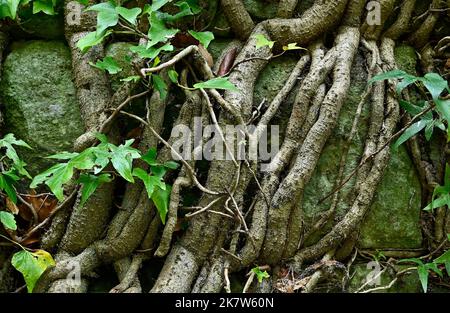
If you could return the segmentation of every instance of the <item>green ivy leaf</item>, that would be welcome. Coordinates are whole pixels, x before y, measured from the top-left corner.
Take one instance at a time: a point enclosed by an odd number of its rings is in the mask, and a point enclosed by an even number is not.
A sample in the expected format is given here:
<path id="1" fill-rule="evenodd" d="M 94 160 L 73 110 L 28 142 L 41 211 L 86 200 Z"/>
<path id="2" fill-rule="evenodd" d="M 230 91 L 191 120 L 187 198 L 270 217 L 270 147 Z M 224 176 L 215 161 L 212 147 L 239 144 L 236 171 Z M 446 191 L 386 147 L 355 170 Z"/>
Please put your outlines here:
<path id="1" fill-rule="evenodd" d="M 45 182 L 60 202 L 64 199 L 62 185 L 66 183 L 70 180 L 73 175 L 73 166 L 68 162 L 66 163 L 62 163 L 56 164 L 47 170 L 42 173 L 35 176 L 30 184 L 30 188 L 35 188 L 41 183 Z"/>
<path id="2" fill-rule="evenodd" d="M 429 108 L 429 104 L 428 101 L 420 101 L 417 105 L 403 100 L 399 100 L 399 103 L 402 108 L 407 112 L 413 116 L 417 115 L 421 113 L 425 110 Z M 423 119 L 432 120 L 433 118 L 433 114 L 431 110 L 429 111 L 423 115 Z"/>
<path id="3" fill-rule="evenodd" d="M 36 14 L 40 12 L 43 12 L 48 15 L 55 15 L 54 6 L 54 1 L 52 0 L 34 0 L 33 3 L 33 14 Z"/>
<path id="4" fill-rule="evenodd" d="M 110 1 L 111 2 L 104 2 L 97 4 L 93 5 L 86 9 L 86 11 L 94 11 L 98 12 L 97 17 L 97 25 L 96 32 L 99 36 L 109 27 L 116 26 L 119 20 L 119 16 L 117 12 L 114 4 Z"/>
<path id="5" fill-rule="evenodd" d="M 69 163 L 72 166 L 80 170 L 87 170 L 92 169 L 95 165 L 95 158 L 94 151 L 98 150 L 97 147 L 93 147 L 85 150 L 72 158 Z"/>
<path id="6" fill-rule="evenodd" d="M 129 81 L 137 82 L 141 80 L 141 76 L 128 76 L 128 77 L 121 79 L 120 80 L 120 81 L 125 82 L 131 82 Z"/>
<path id="7" fill-rule="evenodd" d="M 117 13 L 131 24 L 135 26 L 137 22 L 137 18 L 142 11 L 141 8 L 135 8 L 129 9 L 122 7 L 118 6 L 120 7 L 116 7 L 116 11 Z"/>
<path id="8" fill-rule="evenodd" d="M 68 163 L 66 164 L 61 164 L 65 166 L 62 166 L 52 173 L 52 175 L 46 182 L 47 185 L 59 201 L 64 201 L 63 188 L 62 186 L 65 184 L 72 178 L 73 174 L 73 166 Z"/>
<path id="9" fill-rule="evenodd" d="M 252 272 L 255 273 L 255 274 L 257 278 L 259 283 L 262 283 L 263 279 L 266 279 L 270 277 L 270 275 L 266 272 L 268 271 L 261 271 L 261 270 L 258 265 L 257 267 L 252 268 Z"/>
<path id="10" fill-rule="evenodd" d="M 427 293 L 428 283 L 428 279 L 429 275 L 428 268 L 424 265 L 419 265 L 417 269 L 418 274 L 424 293 Z"/>
<path id="11" fill-rule="evenodd" d="M 49 253 L 43 250 L 38 250 L 32 253 L 25 250 L 23 250 L 14 254 L 11 261 L 12 265 L 20 272 L 21 272 L 25 280 L 27 287 L 28 292 L 32 292 L 37 281 L 44 271 L 49 267 L 55 265 L 55 262 L 52 257 Z"/>
<path id="12" fill-rule="evenodd" d="M 150 175 L 144 170 L 140 168 L 137 168 L 133 170 L 133 175 L 143 181 L 145 187 L 148 195 L 149 199 L 151 198 L 155 189 L 155 187 L 159 187 L 163 190 L 167 189 L 165 184 L 159 177 Z"/>
<path id="13" fill-rule="evenodd" d="M 17 10 L 20 3 L 20 0 L 0 0 L 0 19 L 9 17 L 10 18 L 14 20 L 17 16 Z"/>
<path id="14" fill-rule="evenodd" d="M 425 129 L 425 137 L 427 141 L 430 141 L 434 130 L 435 125 L 435 121 L 431 121 L 427 123 L 427 125 Z"/>
<path id="15" fill-rule="evenodd" d="M 445 252 L 440 256 L 434 260 L 434 263 L 439 264 L 444 264 L 447 272 L 447 275 L 450 276 L 450 250 L 449 250 Z M 448 236 L 450 237 L 450 235 Z M 448 239 L 450 240 L 450 238 Z"/>
<path id="16" fill-rule="evenodd" d="M 166 217 L 168 210 L 169 203 L 171 190 L 171 186 L 167 185 L 166 186 L 165 190 L 162 189 L 158 187 L 155 187 L 151 198 L 155 205 L 159 213 L 162 223 L 165 224 Z"/>
<path id="17" fill-rule="evenodd" d="M 213 33 L 208 31 L 204 32 L 196 32 L 192 30 L 187 31 L 196 39 L 206 48 L 208 48 L 209 45 L 212 40 L 214 40 L 214 36 Z"/>
<path id="18" fill-rule="evenodd" d="M 194 84 L 193 88 L 199 89 L 201 88 L 206 89 L 210 88 L 217 89 L 222 89 L 226 90 L 239 91 L 235 85 L 228 81 L 228 78 L 224 77 L 220 77 L 218 78 L 214 78 L 210 80 L 203 82 Z"/>
<path id="19" fill-rule="evenodd" d="M 450 261 L 450 250 L 448 250 L 445 252 L 440 256 L 434 260 L 435 263 L 440 264 Z M 447 235 L 449 242 L 450 240 L 450 234 Z"/>
<path id="20" fill-rule="evenodd" d="M 420 78 L 408 74 L 397 84 L 396 89 L 397 94 L 401 94 L 401 93 L 405 88 L 414 83 L 420 80 Z"/>
<path id="21" fill-rule="evenodd" d="M 116 147 L 110 144 L 110 149 L 112 154 L 111 161 L 113 166 L 122 177 L 126 180 L 133 183 L 134 179 L 132 173 L 132 164 L 133 160 L 141 157 L 140 151 L 129 146 L 135 141 L 132 139 L 125 142 L 126 143 Z"/>
<path id="22" fill-rule="evenodd" d="M 436 105 L 437 110 L 446 121 L 450 124 L 450 100 L 443 100 L 436 98 L 438 99 L 434 99 L 434 101 Z"/>
<path id="23" fill-rule="evenodd" d="M 159 10 L 159 9 L 169 2 L 173 1 L 171 0 L 154 0 L 152 3 L 151 8 L 151 12 Z"/>
<path id="24" fill-rule="evenodd" d="M 427 126 L 430 122 L 430 121 L 425 120 L 421 120 L 408 127 L 405 131 L 397 140 L 393 146 L 394 150 L 397 150 L 399 146 L 418 133 Z"/>
<path id="25" fill-rule="evenodd" d="M 27 143 L 22 140 L 17 140 L 14 135 L 10 133 L 4 136 L 0 141 L 0 148 L 3 147 L 6 149 L 6 155 L 9 159 L 13 161 L 14 167 L 18 170 L 19 174 L 23 175 L 31 179 L 31 177 L 25 168 L 26 163 L 21 160 L 18 155 L 14 147 L 12 146 L 19 146 L 27 148 L 32 149 Z"/>
<path id="26" fill-rule="evenodd" d="M 100 184 L 110 182 L 112 181 L 110 174 L 102 174 L 98 176 L 90 174 L 81 174 L 77 182 L 82 184 L 81 197 L 80 206 L 83 206 L 90 197 L 100 185 Z"/>
<path id="27" fill-rule="evenodd" d="M 122 69 L 114 59 L 114 58 L 110 56 L 106 56 L 103 60 L 100 60 L 95 63 L 89 62 L 90 65 L 104 71 L 104 70 L 108 71 L 109 74 L 116 74 L 123 70 Z"/>
<path id="28" fill-rule="evenodd" d="M 193 14 L 197 14 L 201 12 L 202 10 L 202 9 L 198 3 L 198 0 L 187 0 L 183 1 L 186 2 L 189 6 Z"/>
<path id="29" fill-rule="evenodd" d="M 4 227 L 12 230 L 16 230 L 17 228 L 17 227 L 14 215 L 12 213 L 4 211 L 0 211 L 0 221 L 3 225 Z"/>
<path id="30" fill-rule="evenodd" d="M 84 53 L 86 52 L 92 47 L 101 43 L 105 38 L 109 36 L 112 32 L 113 31 L 109 30 L 103 33 L 99 33 L 95 31 L 89 33 L 78 41 L 76 46 Z"/>
<path id="31" fill-rule="evenodd" d="M 187 2 L 185 1 L 180 1 L 174 4 L 179 7 L 179 12 L 178 12 L 174 15 L 169 14 L 164 12 L 159 14 L 164 20 L 168 22 L 172 22 L 172 23 L 186 16 L 189 16 L 194 14 L 191 10 L 191 8 Z"/>
<path id="32" fill-rule="evenodd" d="M 448 90 L 450 93 L 450 90 L 448 86 L 448 82 L 442 77 L 438 74 L 436 73 L 427 73 L 421 80 L 432 96 L 434 100 L 438 99 L 441 94 L 444 90 Z"/>
<path id="33" fill-rule="evenodd" d="M 141 159 L 150 165 L 156 165 L 160 164 L 156 161 L 157 153 L 157 152 L 156 148 L 152 147 L 153 148 L 150 148 L 146 154 L 141 157 Z"/>
<path id="34" fill-rule="evenodd" d="M 17 204 L 17 197 L 16 192 L 13 186 L 14 183 L 19 180 L 19 177 L 15 176 L 13 173 L 9 172 L 4 172 L 0 173 L 0 190 L 1 190 L 5 191 L 10 200 Z"/>
<path id="35" fill-rule="evenodd" d="M 275 41 L 271 41 L 267 39 L 264 35 L 260 34 L 258 34 L 253 37 L 256 39 L 256 48 L 258 49 L 262 47 L 268 46 L 269 48 L 273 48 Z"/>
<path id="36" fill-rule="evenodd" d="M 147 48 L 141 45 L 137 46 L 130 47 L 130 50 L 135 53 L 141 58 L 146 59 L 146 58 L 151 59 L 157 58 L 161 51 L 173 51 L 174 47 L 169 43 L 167 43 L 162 46 L 158 48 L 154 48 L 154 47 Z"/>
<path id="37" fill-rule="evenodd" d="M 162 165 L 158 165 L 160 164 L 152 166 L 151 167 L 152 174 L 162 179 L 166 173 L 167 172 L 166 168 Z"/>
<path id="38" fill-rule="evenodd" d="M 391 71 L 379 74 L 375 76 L 369 80 L 369 83 L 372 83 L 377 81 L 381 81 L 389 79 L 398 79 L 407 77 L 411 75 L 401 70 L 393 70 Z"/>
<path id="39" fill-rule="evenodd" d="M 158 75 L 157 74 L 153 74 L 152 77 L 153 84 L 156 89 L 159 93 L 162 100 L 163 100 L 166 98 L 168 91 L 168 87 L 164 80 Z"/>
<path id="40" fill-rule="evenodd" d="M 430 211 L 436 208 L 442 207 L 442 206 L 446 205 L 450 207 L 450 167 L 447 163 L 445 170 L 444 181 L 444 186 L 438 186 L 434 189 L 432 197 L 432 202 L 427 206 L 422 210 L 429 211 Z"/>
<path id="41" fill-rule="evenodd" d="M 169 78 L 173 83 L 178 84 L 178 77 L 179 77 L 178 73 L 174 70 L 169 70 L 168 73 Z"/>
<path id="42" fill-rule="evenodd" d="M 64 152 L 59 153 L 49 156 L 48 156 L 45 158 L 51 159 L 68 160 L 73 158 L 79 155 L 79 153 L 73 152 L 68 152 L 64 151 Z"/>
<path id="43" fill-rule="evenodd" d="M 173 37 L 177 32 L 178 34 L 178 29 L 172 29 L 167 28 L 163 20 L 159 18 L 156 12 L 152 12 L 149 17 L 149 21 L 151 26 L 148 33 L 150 40 L 147 44 L 147 48 L 152 47 L 161 42 L 165 42 L 169 39 Z"/>
<path id="44" fill-rule="evenodd" d="M 95 148 L 93 151 L 94 158 L 95 156 L 94 174 L 98 174 L 99 173 L 107 166 L 110 161 L 110 156 L 111 156 L 109 151 L 107 145 L 103 146 L 98 146 L 96 150 Z"/>
<path id="45" fill-rule="evenodd" d="M 450 207 L 450 195 L 443 195 L 435 199 L 422 210 L 426 211 L 430 211 L 437 208 L 447 205 Z"/>
<path id="46" fill-rule="evenodd" d="M 117 13 L 107 12 L 99 12 L 97 16 L 97 27 L 96 31 L 98 35 L 103 34 L 104 31 L 108 28 L 117 25 L 118 21 L 119 21 L 119 17 Z"/>

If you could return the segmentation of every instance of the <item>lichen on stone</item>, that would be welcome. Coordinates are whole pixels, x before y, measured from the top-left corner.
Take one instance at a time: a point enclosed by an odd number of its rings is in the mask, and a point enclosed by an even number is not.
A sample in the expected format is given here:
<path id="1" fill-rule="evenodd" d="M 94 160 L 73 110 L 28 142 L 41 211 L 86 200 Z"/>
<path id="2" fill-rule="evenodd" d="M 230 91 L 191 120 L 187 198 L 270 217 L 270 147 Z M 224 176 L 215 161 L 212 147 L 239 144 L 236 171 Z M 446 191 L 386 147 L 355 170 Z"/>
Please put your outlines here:
<path id="1" fill-rule="evenodd" d="M 17 137 L 25 140 L 34 150 L 20 149 L 21 155 L 27 163 L 31 173 L 36 173 L 45 169 L 52 163 L 43 157 L 59 152 L 71 150 L 74 140 L 85 131 L 76 96 L 76 90 L 73 82 L 70 51 L 68 47 L 61 41 L 30 41 L 12 43 L 11 51 L 4 63 L 0 89 L 2 108 L 5 115 L 6 131 L 14 133 Z"/>

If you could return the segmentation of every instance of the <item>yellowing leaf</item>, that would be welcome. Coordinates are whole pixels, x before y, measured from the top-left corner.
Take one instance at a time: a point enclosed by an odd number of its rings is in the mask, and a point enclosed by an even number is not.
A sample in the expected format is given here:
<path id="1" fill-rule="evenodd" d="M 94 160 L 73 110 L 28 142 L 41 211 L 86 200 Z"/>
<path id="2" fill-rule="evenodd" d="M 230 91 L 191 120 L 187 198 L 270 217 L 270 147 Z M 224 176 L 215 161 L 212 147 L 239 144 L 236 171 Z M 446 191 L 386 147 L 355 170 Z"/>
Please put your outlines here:
<path id="1" fill-rule="evenodd" d="M 32 292 L 37 281 L 45 270 L 50 266 L 54 266 L 55 262 L 52 257 L 49 253 L 43 250 L 38 250 L 32 253 L 26 250 L 22 250 L 14 254 L 11 262 L 14 267 L 23 275 L 27 288 L 28 292 Z"/>
<path id="2" fill-rule="evenodd" d="M 297 43 L 290 43 L 286 46 L 283 46 L 283 50 L 285 51 L 294 50 L 306 50 L 306 51 L 308 50 L 302 47 L 297 46 Z"/>
<path id="3" fill-rule="evenodd" d="M 265 36 L 261 34 L 258 34 L 253 37 L 257 40 L 256 44 L 256 47 L 257 49 L 262 47 L 267 46 L 272 49 L 275 42 L 273 41 L 268 40 Z"/>

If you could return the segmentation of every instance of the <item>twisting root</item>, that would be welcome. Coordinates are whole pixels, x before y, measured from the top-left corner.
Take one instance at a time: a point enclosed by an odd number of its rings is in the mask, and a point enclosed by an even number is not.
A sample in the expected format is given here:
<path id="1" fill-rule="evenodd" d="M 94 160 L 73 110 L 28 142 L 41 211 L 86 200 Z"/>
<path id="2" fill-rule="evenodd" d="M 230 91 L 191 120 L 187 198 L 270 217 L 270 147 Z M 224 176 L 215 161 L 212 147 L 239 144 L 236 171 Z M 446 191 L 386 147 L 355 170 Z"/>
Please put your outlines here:
<path id="1" fill-rule="evenodd" d="M 323 277 L 323 270 L 318 270 L 312 275 L 306 284 L 303 290 L 304 293 L 311 293 L 313 290 Z M 322 257 L 321 262 L 325 262 L 330 261 L 333 257 L 335 251 L 333 250 L 325 254 L 323 258 Z"/>
<path id="2" fill-rule="evenodd" d="M 269 199 L 270 199 L 277 189 L 280 174 L 288 164 L 294 152 L 301 133 L 298 129 L 298 125 L 301 125 L 307 112 L 310 100 L 334 65 L 336 57 L 335 49 L 329 51 L 322 61 L 315 63 L 313 58 L 313 63 L 309 72 L 303 81 L 297 94 L 286 133 L 286 137 L 280 150 L 272 160 L 268 166 L 269 172 L 265 175 L 262 185 L 262 189 Z M 268 206 L 261 194 L 259 194 L 254 205 L 250 230 L 250 235 L 254 240 L 254 242 L 247 241 L 245 245 L 241 250 L 240 255 L 242 259 L 242 266 L 249 266 L 258 256 L 264 241 L 267 221 Z M 261 125 L 269 119 L 264 116 L 271 114 L 269 109 L 260 121 Z M 316 54 L 316 49 L 312 47 L 313 54 Z"/>
<path id="3" fill-rule="evenodd" d="M 396 21 L 384 34 L 383 36 L 396 40 L 404 33 L 409 29 L 410 25 L 411 18 L 416 4 L 416 0 L 407 0 L 403 1 L 400 12 Z"/>
<path id="4" fill-rule="evenodd" d="M 357 106 L 355 114 L 350 132 L 345 141 L 339 165 L 339 169 L 335 184 L 333 195 L 330 207 L 323 215 L 306 233 L 301 243 L 306 241 L 317 231 L 321 229 L 334 214 L 337 208 L 340 198 L 340 190 L 339 186 L 342 186 L 344 177 L 344 173 L 350 148 L 354 138 L 357 133 L 362 110 L 372 92 L 372 85 L 368 84 Z M 379 62 L 379 52 L 375 42 L 366 42 L 363 38 L 361 42 L 371 53 L 371 61 L 369 67 L 369 74 L 366 80 L 370 80 L 374 76 L 377 71 L 376 67 L 381 65 L 381 59 Z M 320 200 L 319 203 L 321 203 L 331 195 L 331 194 Z"/>
<path id="5" fill-rule="evenodd" d="M 1 30 L 0 31 L 0 72 L 1 72 L 3 61 L 3 54 L 6 49 L 9 42 L 9 37 L 7 33 Z M 3 125 L 3 117 L 1 113 L 0 114 L 0 127 L 4 126 Z"/>
<path id="6" fill-rule="evenodd" d="M 261 256 L 268 264 L 275 264 L 281 259 L 281 255 L 277 252 L 281 247 L 285 247 L 286 241 L 289 235 L 287 230 L 288 220 L 292 212 L 293 204 L 300 202 L 305 184 L 309 181 L 318 160 L 323 147 L 337 121 L 338 116 L 350 85 L 350 74 L 353 58 L 357 50 L 359 41 L 359 32 L 358 28 L 344 26 L 340 28 L 338 36 L 336 38 L 337 54 L 338 54 L 334 72 L 334 82 L 327 94 L 322 105 L 320 114 L 318 119 L 309 132 L 288 175 L 281 183 L 272 200 L 268 218 L 268 227 L 266 232 L 265 241 Z"/>
<path id="7" fill-rule="evenodd" d="M 392 12 L 396 1 L 394 0 L 380 0 L 379 3 L 381 7 L 380 18 L 381 23 L 374 25 L 367 20 L 361 27 L 361 32 L 364 38 L 368 40 L 377 40 L 380 36 L 383 30 L 384 25 L 387 20 Z"/>
<path id="8" fill-rule="evenodd" d="M 249 14 L 246 10 L 241 0 L 221 0 L 221 6 L 227 18 L 232 29 L 239 38 L 245 41 L 250 35 L 255 26 Z"/>
<path id="9" fill-rule="evenodd" d="M 254 35 L 259 34 L 282 45 L 293 42 L 306 47 L 343 20 L 333 47 L 327 52 L 320 40 L 309 47 L 312 55 L 302 56 L 283 87 L 263 114 L 253 135 L 259 138 L 295 85 L 306 66 L 312 60 L 309 72 L 300 84 L 288 124 L 285 141 L 259 183 L 257 162 L 238 162 L 234 151 L 229 161 L 211 161 L 207 183 L 203 187 L 195 173 L 195 162 L 180 161 L 183 165 L 173 185 L 167 218 L 159 245 L 157 233 L 163 226 L 141 183 L 127 186 L 121 208 L 112 219 L 104 239 L 99 240 L 108 220 L 112 187 L 99 188 L 87 208 L 75 207 L 57 255 L 58 265 L 44 274 L 36 290 L 64 291 L 81 291 L 87 288 L 87 278 L 96 267 L 103 263 L 114 263 L 120 282 L 112 292 L 141 292 L 137 273 L 143 261 L 153 255 L 160 257 L 168 255 L 163 268 L 151 292 L 220 291 L 224 285 L 227 292 L 231 291 L 229 276 L 232 272 L 250 265 L 258 259 L 264 264 L 275 264 L 294 255 L 293 264 L 296 271 L 304 261 L 319 257 L 331 258 L 339 243 L 353 236 L 368 209 L 389 157 L 388 145 L 393 136 L 398 118 L 398 106 L 392 94 L 385 94 L 385 83 L 373 84 L 371 122 L 363 157 L 372 156 L 357 171 L 356 198 L 350 210 L 332 230 L 315 245 L 299 250 L 303 230 L 301 204 L 304 187 L 309 181 L 325 144 L 337 120 L 350 84 L 350 69 L 360 41 L 359 25 L 366 0 L 318 0 L 299 18 L 289 19 L 294 13 L 297 0 L 280 0 L 278 18 L 264 21 L 256 26 L 240 0 L 221 0 L 222 7 L 234 31 L 240 38 L 248 40 L 231 67 L 229 79 L 241 92 L 227 91 L 222 94 L 215 90 L 185 92 L 192 94 L 182 106 L 177 123 L 192 124 L 197 111 L 214 123 L 228 154 L 235 135 L 221 129 L 226 124 L 246 124 L 258 120 L 252 116 L 254 84 L 260 72 L 273 56 L 268 46 L 256 49 Z M 165 105 L 156 91 L 151 98 L 146 120 L 121 110 L 133 97 L 131 92 L 135 86 L 130 83 L 124 85 L 112 96 L 104 75 L 88 66 L 88 61 L 103 55 L 102 46 L 94 47 L 87 55 L 81 55 L 74 45 L 95 23 L 92 13 L 84 13 L 82 26 L 67 26 L 66 36 L 73 53 L 75 77 L 82 112 L 86 125 L 86 133 L 78 139 L 75 147 L 78 152 L 95 142 L 94 133 L 99 130 L 109 133 L 110 139 L 115 140 L 113 122 L 120 113 L 138 120 L 145 126 L 140 151 L 157 145 L 160 140 L 164 145 L 157 158 L 167 161 L 174 152 L 172 138 L 166 141 L 160 136 Z M 382 62 L 389 69 L 396 67 L 393 58 L 394 41 L 405 32 L 415 4 L 415 0 L 405 0 L 398 19 L 382 37 L 381 54 L 376 43 L 382 33 L 383 27 L 363 25 L 366 42 L 362 41 L 372 54 L 370 75 L 380 74 Z M 213 72 L 196 46 L 189 46 L 168 61 L 152 68 L 142 68 L 142 75 L 158 71 L 167 81 L 167 71 L 180 61 L 191 60 L 188 66 L 195 82 L 197 72 L 202 80 L 214 78 Z M 204 193 L 197 206 L 199 210 L 189 214 L 190 226 L 178 242 L 171 246 L 178 215 L 182 188 L 196 186 Z M 341 183 L 350 143 L 355 135 L 364 100 L 371 95 L 369 88 L 362 97 L 341 160 L 336 185 Z M 84 282 L 79 290 L 71 290 L 61 279 L 70 272 L 70 262 L 79 262 Z M 260 189 L 254 202 L 246 212 L 245 196 L 252 179 Z M 381 0 L 383 10 L 382 25 L 386 21 L 395 1 Z M 307 291 L 312 290 L 322 274 L 319 270 L 305 281 Z M 327 217 L 335 211 L 340 195 L 336 192 Z M 86 222 L 86 213 L 97 220 L 88 227 L 75 227 Z M 332 84 L 327 93 L 326 78 L 334 68 Z M 429 35 L 429 22 L 418 31 Z M 97 206 L 101 207 L 100 213 L 90 211 Z M 138 246 L 142 253 L 131 255 Z M 188 70 L 183 70 L 185 84 Z M 245 218 L 251 214 L 251 225 Z M 147 91 L 136 96 L 147 96 Z M 194 147 L 193 154 L 199 153 Z"/>
<path id="10" fill-rule="evenodd" d="M 133 257 L 131 261 L 127 258 L 122 259 L 114 263 L 114 267 L 119 275 L 120 284 L 111 289 L 109 293 L 138 293 L 142 292 L 141 286 L 138 278 L 137 273 L 141 266 L 145 258 L 144 254 L 139 254 L 135 257 Z"/>
<path id="11" fill-rule="evenodd" d="M 336 246 L 340 242 L 341 242 L 359 225 L 370 206 L 373 197 L 384 170 L 389 160 L 389 147 L 384 143 L 388 142 L 394 133 L 399 116 L 399 110 L 397 101 L 391 91 L 386 97 L 385 119 L 380 131 L 377 147 L 385 147 L 374 158 L 373 164 L 365 178 L 359 185 L 359 192 L 350 210 L 340 222 L 326 235 L 317 243 L 298 252 L 295 256 L 292 265 L 298 270 L 304 261 L 311 260 L 325 253 Z M 386 66 L 389 70 L 396 67 L 394 57 L 394 49 L 395 43 L 392 39 L 383 38 L 381 48 L 381 55 Z"/>
<path id="12" fill-rule="evenodd" d="M 280 0 L 278 7 L 277 16 L 277 17 L 282 18 L 291 18 L 293 15 L 298 2 L 298 0 Z"/>
<path id="13" fill-rule="evenodd" d="M 446 4 L 441 0 L 433 0 L 430 7 L 431 12 L 426 19 L 419 28 L 419 29 L 412 34 L 408 41 L 418 49 L 423 48 L 427 43 L 431 33 L 433 30 L 438 20 L 441 13 L 439 10 L 435 11 L 436 9 L 440 9 L 444 8 Z"/>
<path id="14" fill-rule="evenodd" d="M 151 292 L 182 291 L 189 291 L 201 265 L 216 243 L 215 239 L 224 227 L 229 222 L 223 222 L 221 216 L 214 214 L 197 214 L 191 221 L 190 226 L 180 241 L 174 246 L 169 254 L 162 271 Z M 262 60 L 253 60 L 238 65 L 230 75 L 229 80 L 239 88 L 242 92 L 226 91 L 224 97 L 231 107 L 238 108 L 244 119 L 250 118 L 253 101 L 253 87 L 255 79 L 260 71 L 268 61 Z M 212 189 L 225 191 L 235 180 L 233 161 L 212 161 L 208 177 L 207 186 Z M 250 54 L 254 53 L 256 39 L 251 37 L 238 56 L 236 62 L 248 58 Z M 235 119 L 227 110 L 222 112 L 218 121 L 218 125 L 234 124 Z M 199 203 L 200 208 L 205 206 L 214 198 L 204 194 Z M 219 200 L 210 211 L 223 211 L 224 200 Z M 183 278 L 174 282 L 172 273 L 188 272 L 188 275 L 181 274 Z M 270 54 L 268 47 L 259 49 L 263 57 Z M 234 138 L 234 132 L 228 134 L 225 128 L 224 137 L 228 140 Z M 265 31 L 258 26 L 254 33 L 260 33 Z M 219 271 L 223 273 L 223 269 Z"/>
<path id="15" fill-rule="evenodd" d="M 169 251 L 173 233 L 177 222 L 178 208 L 180 201 L 180 193 L 182 188 L 185 188 L 193 185 L 192 177 L 187 173 L 187 169 L 184 164 L 178 177 L 174 182 L 171 193 L 167 220 L 165 225 L 160 243 L 155 253 L 156 256 L 161 257 L 165 256 Z M 187 119 L 191 121 L 191 127 L 195 128 L 193 119 L 201 110 L 201 103 L 198 93 L 187 93 L 188 98 L 183 108 L 189 116 Z M 181 125 L 184 123 L 189 121 L 178 120 L 175 125 Z M 195 150 L 192 153 L 192 158 L 195 159 Z M 195 166 L 192 161 L 190 166 Z M 181 113 L 180 117 L 184 115 Z M 194 144 L 190 142 L 191 146 Z"/>

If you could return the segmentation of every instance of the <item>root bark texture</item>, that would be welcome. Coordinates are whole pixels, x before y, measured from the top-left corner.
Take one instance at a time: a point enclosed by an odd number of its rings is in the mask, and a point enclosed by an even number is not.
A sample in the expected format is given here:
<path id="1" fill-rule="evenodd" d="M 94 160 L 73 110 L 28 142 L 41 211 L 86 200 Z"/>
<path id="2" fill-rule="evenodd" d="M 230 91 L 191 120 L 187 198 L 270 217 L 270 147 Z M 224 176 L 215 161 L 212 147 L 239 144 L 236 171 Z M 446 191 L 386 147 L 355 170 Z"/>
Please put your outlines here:
<path id="1" fill-rule="evenodd" d="M 308 276 L 303 264 L 316 261 L 324 263 L 349 256 L 356 243 L 360 226 L 369 209 L 390 158 L 389 144 L 397 130 L 400 113 L 396 95 L 392 93 L 394 81 L 375 83 L 362 94 L 340 163 L 329 210 L 308 229 L 304 225 L 303 193 L 315 170 L 324 147 L 336 126 L 351 85 L 351 72 L 358 49 L 366 53 L 368 77 L 397 68 L 394 56 L 395 43 L 410 31 L 416 0 L 403 1 L 397 13 L 394 0 L 381 0 L 381 26 L 367 23 L 366 0 L 317 0 L 299 17 L 296 10 L 298 0 L 280 0 L 276 17 L 260 22 L 254 21 L 241 0 L 221 0 L 221 7 L 233 31 L 238 38 L 229 45 L 211 68 L 198 46 L 186 47 L 155 67 L 146 68 L 135 59 L 142 75 L 158 72 L 170 87 L 167 71 L 180 68 L 180 84 L 184 86 L 213 78 L 215 73 L 225 75 L 240 91 L 196 90 L 183 88 L 184 98 L 171 127 L 182 125 L 195 126 L 195 117 L 201 117 L 203 124 L 215 124 L 219 136 L 224 139 L 223 148 L 231 157 L 226 160 L 211 160 L 205 170 L 196 161 L 186 160 L 178 170 L 167 179 L 173 185 L 166 222 L 162 225 L 160 218 L 142 183 L 126 185 L 122 201 L 118 209 L 113 208 L 114 183 L 101 185 L 85 205 L 80 206 L 80 194 L 74 199 L 73 210 L 62 210 L 56 214 L 43 240 L 43 246 L 56 252 L 57 266 L 44 273 L 36 287 L 36 292 L 82 292 L 87 290 L 89 281 L 96 268 L 104 264 L 112 264 L 120 282 L 110 292 L 143 292 L 138 273 L 144 261 L 165 257 L 164 264 L 150 292 L 231 292 L 230 275 L 256 265 L 271 268 L 280 275 L 280 268 L 288 265 L 289 269 L 305 277 L 294 288 L 312 291 L 320 280 L 327 276 L 326 269 L 320 267 Z M 86 132 L 76 140 L 74 150 L 79 151 L 96 143 L 95 133 L 102 130 L 113 143 L 119 140 L 116 123 L 122 109 L 131 99 L 136 83 L 125 83 L 113 94 L 106 75 L 88 64 L 104 56 L 104 48 L 100 44 L 83 55 L 76 46 L 76 42 L 95 27 L 95 14 L 86 11 L 81 17 L 82 25 L 66 25 L 66 38 L 72 53 L 74 75 L 78 98 Z M 284 110 L 290 97 L 294 99 L 281 146 L 263 172 L 257 160 L 239 159 L 235 146 L 237 134 L 225 125 L 256 124 L 256 132 L 242 131 L 243 140 L 259 138 L 280 112 Z M 138 149 L 145 153 L 152 147 L 160 147 L 157 159 L 161 162 L 170 160 L 175 138 L 162 138 L 167 120 L 166 110 L 173 102 L 173 98 L 162 99 L 158 91 L 148 90 L 142 95 L 146 102 L 146 117 L 134 117 L 141 122 L 142 132 Z M 348 181 L 344 175 L 350 145 L 357 132 L 363 106 L 370 102 L 370 122 L 360 163 L 354 170 L 355 183 L 351 205 L 339 220 L 333 221 L 331 229 L 315 243 L 305 247 L 303 242 L 333 218 L 340 199 L 340 188 Z M 294 42 L 309 50 L 295 54 L 298 60 L 279 92 L 268 104 L 254 104 L 254 91 L 257 78 L 282 46 Z M 440 14 L 432 10 L 419 29 L 407 39 L 420 49 L 424 46 Z M 82 283 L 74 288 L 67 279 L 74 262 L 80 266 Z M 193 207 L 184 207 L 184 193 L 194 189 L 198 196 Z M 267 46 L 257 48 L 257 34 L 276 42 L 273 51 Z M 7 42 L 6 33 L 0 31 L 0 61 Z M 416 163 L 422 163 L 417 141 L 412 143 Z M 271 283 L 260 285 L 260 291 L 280 284 L 276 276 Z M 193 160 L 200 154 L 198 143 L 191 142 Z M 188 227 L 178 236 L 180 220 L 187 221 Z M 424 168 L 420 174 L 426 179 L 436 181 Z M 384 25 L 395 11 L 397 15 L 388 28 Z M 432 1 L 432 8 L 441 8 L 441 1 Z M 254 274 L 244 290 L 251 289 Z M 73 186 L 64 191 L 68 195 L 75 190 Z"/>

